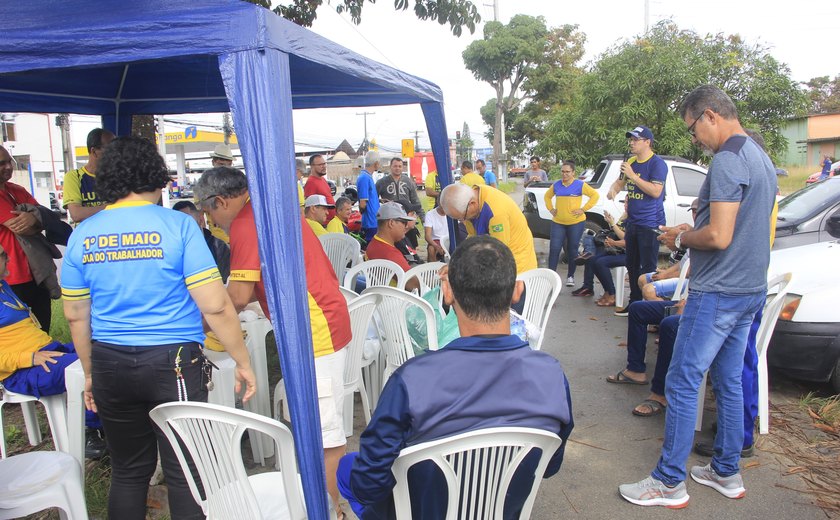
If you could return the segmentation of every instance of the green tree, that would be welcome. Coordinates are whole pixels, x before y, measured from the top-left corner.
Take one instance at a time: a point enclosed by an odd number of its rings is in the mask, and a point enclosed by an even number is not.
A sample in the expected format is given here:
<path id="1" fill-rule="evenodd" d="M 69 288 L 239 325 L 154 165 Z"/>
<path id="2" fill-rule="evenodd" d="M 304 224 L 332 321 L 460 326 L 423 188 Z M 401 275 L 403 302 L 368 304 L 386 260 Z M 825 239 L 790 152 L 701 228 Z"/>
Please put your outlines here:
<path id="1" fill-rule="evenodd" d="M 738 35 L 699 35 L 693 32 L 681 30 L 669 20 L 657 24 L 647 35 L 616 45 L 598 58 L 592 69 L 580 77 L 572 101 L 553 113 L 544 138 L 536 149 L 539 154 L 560 159 L 573 159 L 582 165 L 594 165 L 603 154 L 621 152 L 627 149 L 625 131 L 639 124 L 649 125 L 656 137 L 655 148 L 658 153 L 683 156 L 697 161 L 703 152 L 693 145 L 677 110 L 682 99 L 696 86 L 709 83 L 717 85 L 728 93 L 736 103 L 743 124 L 762 133 L 772 157 L 784 151 L 787 144 L 779 129 L 787 118 L 804 113 L 808 99 L 791 78 L 789 68 L 772 57 L 763 46 L 746 44 Z"/>
<path id="2" fill-rule="evenodd" d="M 485 24 L 483 39 L 475 41 L 468 46 L 462 54 L 465 65 L 474 75 L 476 79 L 489 83 L 496 91 L 493 126 L 493 135 L 494 165 L 500 165 L 499 160 L 504 152 L 501 148 L 502 113 L 515 111 L 522 102 L 521 88 L 529 73 L 536 69 L 545 52 L 548 32 L 543 17 L 533 17 L 525 15 L 515 15 L 507 25 L 495 21 Z"/>
<path id="3" fill-rule="evenodd" d="M 472 34 L 475 30 L 475 24 L 482 20 L 475 5 L 471 0 L 414 0 L 414 13 L 420 20 L 435 20 L 442 25 L 449 25 L 452 32 L 455 36 L 460 36 L 463 28 L 467 28 Z M 323 0 L 289 0 L 273 8 L 274 12 L 302 26 L 310 27 L 317 16 L 317 9 L 322 5 Z M 338 13 L 346 12 L 350 13 L 352 21 L 357 25 L 361 22 L 362 10 L 366 2 L 375 3 L 375 0 L 337 0 L 335 8 Z M 245 0 L 268 9 L 272 9 L 272 0 Z M 394 0 L 394 8 L 400 10 L 408 10 L 409 0 Z"/>
<path id="4" fill-rule="evenodd" d="M 813 113 L 827 113 L 840 111 L 840 75 L 837 75 L 832 81 L 829 76 L 816 77 L 802 84 L 808 89 L 807 94 L 811 104 L 810 111 Z"/>
<path id="5" fill-rule="evenodd" d="M 542 57 L 535 68 L 528 73 L 522 84 L 521 92 L 518 96 L 522 102 L 520 106 L 504 112 L 506 144 L 508 156 L 517 156 L 531 150 L 535 144 L 542 139 L 547 122 L 553 112 L 569 102 L 578 78 L 584 72 L 578 65 L 584 54 L 585 34 L 579 31 L 577 25 L 569 24 L 550 29 L 546 37 L 546 46 Z M 486 133 L 487 138 L 493 141 L 496 101 L 492 99 L 479 110 L 483 120 L 490 128 Z"/>

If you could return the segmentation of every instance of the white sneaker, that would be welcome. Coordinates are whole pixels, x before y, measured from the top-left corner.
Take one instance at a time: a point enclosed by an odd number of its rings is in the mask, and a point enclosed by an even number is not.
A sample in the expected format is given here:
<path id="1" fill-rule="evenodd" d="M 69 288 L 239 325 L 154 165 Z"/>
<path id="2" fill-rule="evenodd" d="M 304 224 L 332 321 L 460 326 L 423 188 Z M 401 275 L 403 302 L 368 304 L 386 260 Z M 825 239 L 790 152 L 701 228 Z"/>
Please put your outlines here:
<path id="1" fill-rule="evenodd" d="M 686 489 L 685 482 L 681 482 L 676 486 L 672 488 L 667 487 L 664 483 L 650 476 L 637 483 L 620 485 L 619 490 L 621 496 L 631 503 L 642 506 L 663 506 L 674 509 L 682 508 L 687 506 L 689 501 L 689 496 Z"/>
<path id="2" fill-rule="evenodd" d="M 566 282 L 566 286 L 569 287 L 573 287 L 575 284 L 574 277 L 568 277 Z"/>
<path id="3" fill-rule="evenodd" d="M 701 484 L 712 488 L 728 498 L 737 499 L 744 497 L 746 493 L 740 472 L 728 477 L 723 477 L 719 475 L 711 468 L 711 464 L 704 466 L 695 466 L 691 468 L 690 474 L 693 480 Z"/>

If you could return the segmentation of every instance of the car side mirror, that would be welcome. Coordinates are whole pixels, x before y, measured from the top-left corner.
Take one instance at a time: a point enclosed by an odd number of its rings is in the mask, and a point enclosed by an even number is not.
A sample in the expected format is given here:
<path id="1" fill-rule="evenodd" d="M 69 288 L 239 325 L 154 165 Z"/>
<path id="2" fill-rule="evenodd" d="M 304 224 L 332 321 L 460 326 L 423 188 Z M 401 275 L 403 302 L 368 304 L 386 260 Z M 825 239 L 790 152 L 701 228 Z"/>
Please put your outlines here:
<path id="1" fill-rule="evenodd" d="M 827 230 L 831 236 L 836 238 L 840 238 L 840 212 L 836 212 L 836 213 L 830 216 L 828 221 Z"/>

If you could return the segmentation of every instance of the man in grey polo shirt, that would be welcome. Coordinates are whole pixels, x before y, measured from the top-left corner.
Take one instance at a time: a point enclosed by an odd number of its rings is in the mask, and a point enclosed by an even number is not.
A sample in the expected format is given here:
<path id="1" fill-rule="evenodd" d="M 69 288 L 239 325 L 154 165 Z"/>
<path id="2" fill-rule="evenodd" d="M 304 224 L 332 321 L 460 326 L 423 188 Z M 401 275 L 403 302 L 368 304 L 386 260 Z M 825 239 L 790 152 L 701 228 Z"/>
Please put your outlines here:
<path id="1" fill-rule="evenodd" d="M 690 291 L 682 316 L 666 381 L 667 406 L 664 440 L 660 460 L 651 475 L 640 482 L 619 486 L 620 495 L 632 503 L 645 506 L 661 505 L 673 508 L 685 507 L 688 503 L 685 465 L 692 446 L 699 385 L 708 369 L 717 399 L 718 428 L 715 440 L 715 453 L 709 465 L 692 467 L 690 475 L 697 483 L 711 487 L 728 498 L 741 498 L 746 494 L 738 465 L 744 437 L 741 374 L 747 339 L 754 316 L 763 306 L 766 294 L 766 279 L 770 253 L 770 219 L 777 187 L 774 167 L 767 155 L 746 133 L 739 122 L 735 105 L 723 91 L 711 85 L 704 85 L 691 92 L 682 104 L 680 111 L 692 140 L 715 154 L 699 196 L 700 202 L 694 229 L 685 224 L 664 230 L 659 240 L 673 250 L 691 249 Z"/>

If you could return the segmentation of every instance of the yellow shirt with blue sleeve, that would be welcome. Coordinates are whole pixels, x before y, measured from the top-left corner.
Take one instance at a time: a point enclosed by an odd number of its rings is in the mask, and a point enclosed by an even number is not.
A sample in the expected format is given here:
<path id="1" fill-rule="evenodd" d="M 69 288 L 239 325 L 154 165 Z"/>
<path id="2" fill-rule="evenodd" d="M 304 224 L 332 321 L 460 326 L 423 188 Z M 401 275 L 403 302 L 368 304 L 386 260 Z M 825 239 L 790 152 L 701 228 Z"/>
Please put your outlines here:
<path id="1" fill-rule="evenodd" d="M 52 339 L 33 322 L 28 308 L 14 293 L 8 283 L 4 280 L 0 280 L 0 381 L 4 380 L 19 369 L 32 367 L 32 354 L 52 342 Z"/>
<path id="2" fill-rule="evenodd" d="M 460 180 L 461 183 L 468 185 L 472 187 L 478 185 L 487 185 L 484 177 L 473 172 L 471 172 L 462 176 Z"/>
<path id="3" fill-rule="evenodd" d="M 567 186 L 562 180 L 558 180 L 546 192 L 544 196 L 545 203 L 548 210 L 556 209 L 556 213 L 553 218 L 553 222 L 563 225 L 572 225 L 586 220 L 585 212 L 592 208 L 598 202 L 599 196 L 597 191 L 580 179 L 573 179 Z M 574 209 L 582 209 L 585 214 L 577 215 L 571 214 Z M 587 203 L 581 207 L 582 196 L 587 196 Z"/>
<path id="4" fill-rule="evenodd" d="M 478 191 L 480 212 L 477 218 L 463 222 L 469 235 L 490 235 L 507 245 L 512 251 L 517 267 L 517 275 L 537 268 L 537 263 L 532 234 L 523 213 L 515 202 L 507 194 L 493 187 L 484 185 L 473 188 Z"/>
<path id="5" fill-rule="evenodd" d="M 221 278 L 211 253 L 198 226 L 190 216 L 143 201 L 132 201 L 114 204 L 82 222 L 70 237 L 62 269 L 62 294 L 65 300 L 91 299 L 91 323 L 93 340 L 123 346 L 151 346 L 185 342 L 202 343 L 205 337 L 199 310 L 188 291 Z"/>
<path id="6" fill-rule="evenodd" d="M 103 205 L 104 201 L 100 199 L 96 191 L 95 182 L 95 176 L 91 173 L 84 166 L 71 171 L 65 175 L 63 189 L 63 205 L 65 209 L 70 204 L 79 204 L 84 207 L 93 207 Z"/>

